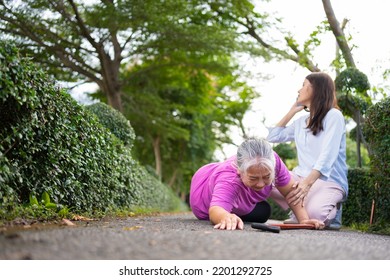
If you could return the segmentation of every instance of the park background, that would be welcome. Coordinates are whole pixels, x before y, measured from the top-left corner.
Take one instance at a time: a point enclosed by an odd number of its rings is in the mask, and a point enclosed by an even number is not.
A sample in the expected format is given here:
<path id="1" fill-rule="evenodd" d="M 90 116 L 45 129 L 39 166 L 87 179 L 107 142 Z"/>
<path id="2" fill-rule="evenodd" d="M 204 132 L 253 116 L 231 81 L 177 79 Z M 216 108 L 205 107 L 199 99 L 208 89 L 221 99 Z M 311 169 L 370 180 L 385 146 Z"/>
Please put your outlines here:
<path id="1" fill-rule="evenodd" d="M 311 72 L 291 61 L 276 61 L 264 62 L 261 58 L 245 55 L 240 55 L 240 62 L 252 74 L 247 79 L 248 83 L 260 91 L 262 95 L 253 101 L 250 109 L 246 112 L 243 122 L 249 134 L 266 137 L 268 133 L 267 127 L 276 124 L 293 103 L 306 75 Z M 339 21 L 346 19 L 350 20 L 345 30 L 352 38 L 354 55 L 358 68 L 369 76 L 370 82 L 378 87 L 389 88 L 390 84 L 389 79 L 384 79 L 383 75 L 388 68 L 390 61 L 390 47 L 385 36 L 381 35 L 384 27 L 390 25 L 390 19 L 387 15 L 390 5 L 387 1 L 382 0 L 364 1 L 344 0 L 342 1 L 333 1 L 332 6 Z M 294 38 L 301 44 L 308 39 L 316 26 L 326 19 L 322 1 L 299 0 L 295 1 L 273 0 L 268 2 L 262 1 L 253 1 L 254 4 L 262 2 L 267 12 L 281 18 L 285 29 L 293 33 Z M 316 61 L 322 70 L 335 77 L 335 71 L 331 64 L 334 59 L 337 45 L 334 35 L 329 32 L 321 35 L 321 44 L 313 52 Z M 236 147 L 243 139 L 237 127 L 232 127 L 231 132 L 235 145 L 223 144 L 221 149 L 217 149 L 216 154 L 217 159 L 222 160 L 235 153 Z M 95 101 L 87 95 L 97 89 L 96 84 L 84 84 L 71 90 L 72 96 L 81 103 L 87 104 Z M 349 129 L 353 128 L 355 124 L 350 122 Z"/>
<path id="2" fill-rule="evenodd" d="M 345 26 L 343 40 L 347 45 L 343 50 L 352 55 L 353 60 L 336 53 L 336 39 L 327 23 L 322 3 L 329 5 L 331 1 L 192 1 L 190 5 L 184 1 L 120 1 L 111 3 L 69 0 L 64 2 L 28 1 L 1 1 L 4 13 L 0 15 L 1 38 L 14 43 L 21 54 L 4 45 L 2 58 L 13 60 L 25 56 L 37 66 L 31 66 L 21 58 L 20 65 L 25 65 L 26 70 L 2 67 L 5 87 L 2 93 L 2 171 L 1 175 L 2 215 L 6 216 L 20 205 L 48 215 L 48 208 L 63 214 L 86 212 L 90 215 L 103 214 L 112 209 L 143 209 L 163 211 L 181 207 L 174 196 L 186 201 L 191 175 L 203 164 L 229 156 L 242 139 L 250 135 L 265 136 L 265 127 L 276 122 L 292 104 L 306 73 L 323 70 L 335 76 L 357 74 L 364 85 L 361 89 L 342 82 L 339 89 L 351 131 L 354 126 L 352 119 L 365 116 L 369 107 L 386 99 L 388 92 L 388 49 L 377 32 L 384 24 L 385 1 L 339 1 L 332 3 L 337 20 L 350 19 Z M 382 204 L 383 212 L 388 206 L 388 195 L 378 190 L 378 178 L 384 188 L 388 179 L 386 151 L 380 159 L 369 160 L 366 147 L 355 144 L 351 136 L 349 144 L 349 168 L 367 168 L 351 173 L 357 185 L 355 208 L 362 209 L 362 198 L 368 197 L 364 203 L 364 219 L 367 224 L 372 201 Z M 42 86 L 17 84 L 38 72 L 43 69 L 62 86 L 58 89 L 37 74 Z M 51 111 L 42 111 L 42 119 L 37 119 L 35 108 L 46 108 L 36 100 L 37 96 L 63 110 L 47 118 Z M 287 151 L 284 158 L 290 167 L 294 166 L 293 145 L 283 146 Z M 386 116 L 382 106 L 372 111 L 379 113 L 378 119 L 387 124 Z M 90 81 L 100 85 L 86 98 L 83 94 L 90 89 Z M 70 93 L 82 105 L 78 107 L 64 97 Z M 130 49 L 127 44 L 131 41 L 126 32 L 133 30 L 135 41 Z M 274 13 L 279 13 L 286 21 L 274 19 Z M 349 222 L 361 222 L 362 217 L 352 217 Z M 48 132 L 66 128 L 53 136 Z M 372 176 L 376 181 L 360 184 Z M 27 122 L 25 118 L 32 117 L 37 122 Z M 131 128 L 126 128 L 126 120 L 130 120 Z M 20 74 L 16 80 L 10 73 Z M 75 150 L 70 144 L 81 147 Z M 388 213 L 381 219 L 387 221 Z M 99 118 L 90 116 L 89 111 Z"/>

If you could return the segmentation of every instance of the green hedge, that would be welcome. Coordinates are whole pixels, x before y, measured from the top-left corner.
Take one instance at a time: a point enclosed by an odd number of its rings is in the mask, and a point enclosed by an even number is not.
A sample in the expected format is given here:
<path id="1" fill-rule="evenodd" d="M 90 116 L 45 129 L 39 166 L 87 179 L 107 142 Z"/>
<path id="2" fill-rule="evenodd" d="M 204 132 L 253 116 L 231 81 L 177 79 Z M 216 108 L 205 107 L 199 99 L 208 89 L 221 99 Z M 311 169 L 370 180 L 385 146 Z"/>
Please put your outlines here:
<path id="1" fill-rule="evenodd" d="M 139 163 L 132 158 L 130 148 L 102 125 L 96 116 L 78 104 L 63 90 L 57 87 L 55 83 L 49 80 L 46 75 L 27 59 L 19 56 L 16 47 L 0 41 L 0 191 L 1 215 L 5 215 L 14 206 L 28 204 L 31 196 L 41 197 L 42 193 L 48 193 L 52 201 L 58 205 L 64 205 L 76 212 L 99 212 L 114 209 L 139 207 L 165 211 L 176 209 L 182 205 L 180 201 L 169 188 L 150 175 Z"/>
<path id="2" fill-rule="evenodd" d="M 102 125 L 108 129 L 118 138 L 123 141 L 124 144 L 130 148 L 132 147 L 135 138 L 135 134 L 134 130 L 130 124 L 129 120 L 126 119 L 121 113 L 110 106 L 101 102 L 99 102 L 85 107 L 98 117 L 99 121 Z"/>
<path id="3" fill-rule="evenodd" d="M 372 176 L 368 168 L 355 168 L 353 169 L 349 169 L 348 173 L 349 193 L 347 201 L 343 205 L 343 218 L 342 216 L 343 225 L 348 226 L 357 223 L 369 223 L 370 221 L 372 201 L 374 197 L 374 189 L 371 180 Z"/>
<path id="4" fill-rule="evenodd" d="M 371 150 L 370 159 L 370 167 L 372 174 L 373 185 L 375 186 L 375 199 L 376 203 L 375 220 L 376 223 L 390 224 L 390 98 L 387 97 L 369 108 L 367 112 L 366 119 L 363 129 L 364 134 L 369 144 Z"/>

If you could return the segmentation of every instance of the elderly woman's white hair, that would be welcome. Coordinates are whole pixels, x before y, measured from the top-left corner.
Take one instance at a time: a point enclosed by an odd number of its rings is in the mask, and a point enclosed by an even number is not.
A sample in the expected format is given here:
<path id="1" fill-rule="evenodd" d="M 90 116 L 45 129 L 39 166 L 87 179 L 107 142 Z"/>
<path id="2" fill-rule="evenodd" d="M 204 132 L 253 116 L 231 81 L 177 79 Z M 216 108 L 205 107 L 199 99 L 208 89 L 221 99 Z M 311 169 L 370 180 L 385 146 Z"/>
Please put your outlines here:
<path id="1" fill-rule="evenodd" d="M 270 171 L 272 181 L 274 181 L 275 175 L 275 158 L 273 150 L 269 142 L 264 139 L 260 138 L 250 137 L 243 142 L 238 148 L 237 153 L 237 160 L 236 164 L 239 171 L 245 173 L 250 167 L 255 166 L 259 166 L 265 168 Z"/>

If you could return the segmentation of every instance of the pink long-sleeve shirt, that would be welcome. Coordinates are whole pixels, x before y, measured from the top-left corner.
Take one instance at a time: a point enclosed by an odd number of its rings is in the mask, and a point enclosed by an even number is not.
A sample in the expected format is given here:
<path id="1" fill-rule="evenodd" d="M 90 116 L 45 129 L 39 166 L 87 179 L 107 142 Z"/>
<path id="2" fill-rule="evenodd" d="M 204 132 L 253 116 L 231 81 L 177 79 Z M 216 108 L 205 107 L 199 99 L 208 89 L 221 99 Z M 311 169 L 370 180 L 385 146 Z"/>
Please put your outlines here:
<path id="1" fill-rule="evenodd" d="M 209 208 L 212 206 L 219 206 L 231 213 L 241 216 L 250 213 L 258 202 L 266 200 L 269 196 L 273 185 L 267 185 L 261 191 L 256 191 L 248 187 L 243 184 L 235 166 L 236 155 L 223 162 L 217 162 L 208 164 L 200 168 L 194 175 L 191 182 L 190 197 L 190 206 L 195 216 L 199 219 L 205 220 L 209 219 Z M 274 153 L 275 157 L 275 186 L 281 187 L 287 185 L 291 178 L 288 169 L 276 153 Z"/>

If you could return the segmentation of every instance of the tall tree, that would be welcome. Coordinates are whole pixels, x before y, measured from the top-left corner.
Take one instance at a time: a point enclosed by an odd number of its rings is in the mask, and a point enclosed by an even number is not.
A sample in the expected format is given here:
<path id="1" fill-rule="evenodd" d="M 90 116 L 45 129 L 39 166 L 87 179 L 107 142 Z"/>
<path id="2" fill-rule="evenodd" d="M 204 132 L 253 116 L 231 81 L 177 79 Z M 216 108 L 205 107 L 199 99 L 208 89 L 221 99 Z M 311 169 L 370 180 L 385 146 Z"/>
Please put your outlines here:
<path id="1" fill-rule="evenodd" d="M 125 114 L 131 122 L 138 136 L 135 151 L 142 163 L 151 167 L 159 178 L 183 193 L 187 192 L 192 172 L 202 164 L 212 159 L 215 148 L 221 144 L 230 141 L 229 125 L 240 126 L 245 135 L 242 119 L 256 93 L 239 80 L 232 57 L 232 52 L 239 49 L 235 41 L 237 33 L 235 28 L 214 20 L 215 16 L 207 1 L 165 0 L 80 1 L 76 0 L 28 0 L 23 2 L 11 1 L 0 1 L 4 13 L 0 14 L 1 38 L 13 38 L 22 50 L 42 65 L 59 80 L 70 81 L 93 82 L 99 86 L 97 96 Z M 233 7 L 247 3 L 247 1 L 224 1 Z"/>
<path id="2" fill-rule="evenodd" d="M 127 78 L 123 78 L 128 82 L 124 87 L 128 99 L 138 106 L 128 106 L 125 113 L 131 121 L 136 131 L 137 137 L 135 153 L 144 165 L 150 166 L 163 181 L 174 188 L 178 193 L 187 194 L 192 173 L 202 165 L 213 160 L 214 149 L 224 143 L 231 142 L 229 131 L 229 126 L 239 126 L 254 97 L 259 95 L 244 83 L 240 82 L 238 76 L 233 71 L 222 71 L 203 61 L 196 62 L 204 67 L 196 69 L 189 58 L 186 63 L 173 63 L 174 58 L 170 60 L 171 64 L 160 64 L 156 62 L 145 63 L 133 68 L 125 73 Z"/>
<path id="3" fill-rule="evenodd" d="M 207 52 L 217 56 L 226 52 L 232 41 L 231 34 L 214 25 L 205 25 L 202 19 L 202 6 L 183 0 L 167 0 L 163 1 L 147 0 L 103 0 L 99 1 L 65 0 L 27 0 L 23 1 L 1 0 L 0 26 L 1 38 L 12 38 L 16 40 L 23 51 L 30 54 L 33 59 L 43 65 L 60 80 L 69 81 L 80 81 L 96 83 L 105 95 L 109 104 L 123 112 L 122 89 L 123 82 L 120 77 L 121 68 L 125 64 L 138 62 L 162 52 L 173 52 L 178 49 L 185 50 L 193 56 Z"/>
<path id="4" fill-rule="evenodd" d="M 248 50 L 254 55 L 268 53 L 269 57 L 291 60 L 312 72 L 317 72 L 321 70 L 314 61 L 312 52 L 321 42 L 318 36 L 322 32 L 330 30 L 334 35 L 337 46 L 337 52 L 334 62 L 339 61 L 343 61 L 343 63 L 334 63 L 337 75 L 343 71 L 343 77 L 338 81 L 345 84 L 338 85 L 338 89 L 345 89 L 348 91 L 338 92 L 343 100 L 342 104 L 343 108 L 348 114 L 357 124 L 357 132 L 356 136 L 357 144 L 357 152 L 360 156 L 360 142 L 365 143 L 363 135 L 361 132 L 361 127 L 364 122 L 364 112 L 362 109 L 371 103 L 371 99 L 367 92 L 370 87 L 366 76 L 357 69 L 348 39 L 345 35 L 343 30 L 347 21 L 344 20 L 342 24 L 339 23 L 332 7 L 330 0 L 322 0 L 324 10 L 327 20 L 320 25 L 301 46 L 295 41 L 294 37 L 281 31 L 280 35 L 284 36 L 285 44 L 281 44 L 274 40 L 263 30 L 271 24 L 275 30 L 278 30 L 279 23 L 270 23 L 268 18 L 256 11 L 255 6 L 245 5 L 240 6 L 242 9 L 231 9 L 231 7 L 225 5 L 220 1 L 211 5 L 212 9 L 219 15 L 217 19 L 222 21 L 227 25 L 235 25 L 241 30 L 244 40 L 253 40 L 253 43 Z M 261 9 L 261 4 L 257 3 L 257 10 Z M 358 87 L 351 86 L 351 84 L 358 84 Z M 359 156 L 358 162 L 360 167 L 361 160 Z M 340 51 L 342 55 L 338 55 Z M 349 80 L 353 80 L 348 84 Z M 360 86 L 364 83 L 364 87 Z"/>
<path id="5" fill-rule="evenodd" d="M 358 157 L 357 164 L 358 168 L 362 166 L 361 146 L 361 142 L 363 142 L 370 153 L 370 149 L 362 133 L 362 126 L 364 123 L 364 115 L 368 106 L 372 105 L 371 98 L 367 93 L 370 88 L 370 84 L 366 75 L 357 69 L 348 41 L 343 31 L 346 21 L 344 20 L 342 26 L 338 21 L 333 10 L 330 0 L 322 0 L 325 13 L 327 17 L 329 25 L 336 39 L 338 50 L 340 50 L 344 59 L 347 68 L 343 72 L 338 71 L 336 79 L 336 86 L 339 91 L 339 95 L 345 110 L 348 114 L 356 123 L 356 149 Z"/>
<path id="6" fill-rule="evenodd" d="M 228 5 L 223 1 L 209 1 L 211 9 L 215 15 L 214 19 L 224 25 L 231 27 L 235 27 L 242 35 L 239 40 L 243 43 L 245 50 L 251 54 L 257 56 L 261 56 L 268 60 L 273 59 L 281 59 L 294 61 L 313 72 L 321 71 L 312 60 L 311 53 L 311 49 L 315 41 L 307 41 L 301 50 L 292 36 L 281 30 L 280 24 L 281 20 L 270 17 L 268 13 L 262 7 L 262 2 L 266 2 L 269 0 L 259 1 L 237 1 L 232 5 Z M 276 30 L 280 30 L 279 34 L 284 40 L 284 44 L 279 42 L 280 36 L 276 37 L 272 37 Z M 274 29 L 270 33 L 270 27 Z"/>

